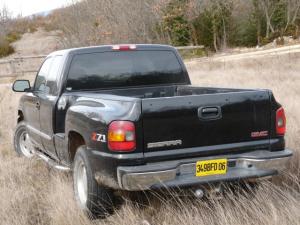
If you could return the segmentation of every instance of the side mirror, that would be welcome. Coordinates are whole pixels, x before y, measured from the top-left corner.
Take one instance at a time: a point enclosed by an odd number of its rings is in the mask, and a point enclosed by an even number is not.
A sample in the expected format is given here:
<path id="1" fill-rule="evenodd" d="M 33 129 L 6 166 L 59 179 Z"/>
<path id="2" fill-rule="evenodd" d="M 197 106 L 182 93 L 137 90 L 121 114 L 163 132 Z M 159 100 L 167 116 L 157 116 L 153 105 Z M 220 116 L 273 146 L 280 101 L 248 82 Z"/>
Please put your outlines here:
<path id="1" fill-rule="evenodd" d="M 12 91 L 19 92 L 26 92 L 30 91 L 31 87 L 30 86 L 30 82 L 27 80 L 16 80 L 13 85 L 12 89 L 14 90 Z"/>

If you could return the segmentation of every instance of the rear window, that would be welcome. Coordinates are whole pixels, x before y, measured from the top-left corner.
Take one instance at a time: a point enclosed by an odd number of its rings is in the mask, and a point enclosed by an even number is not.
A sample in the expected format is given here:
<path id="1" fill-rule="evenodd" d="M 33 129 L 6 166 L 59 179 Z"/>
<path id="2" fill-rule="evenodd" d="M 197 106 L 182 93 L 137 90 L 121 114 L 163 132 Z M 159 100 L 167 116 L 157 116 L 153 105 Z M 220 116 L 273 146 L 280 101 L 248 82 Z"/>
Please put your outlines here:
<path id="1" fill-rule="evenodd" d="M 171 51 L 118 51 L 114 52 L 94 53 L 75 55 L 72 61 L 67 81 L 67 90 L 83 90 L 107 88 L 120 87 L 147 85 L 174 84 L 179 84 L 187 82 L 181 66 L 175 54 Z"/>

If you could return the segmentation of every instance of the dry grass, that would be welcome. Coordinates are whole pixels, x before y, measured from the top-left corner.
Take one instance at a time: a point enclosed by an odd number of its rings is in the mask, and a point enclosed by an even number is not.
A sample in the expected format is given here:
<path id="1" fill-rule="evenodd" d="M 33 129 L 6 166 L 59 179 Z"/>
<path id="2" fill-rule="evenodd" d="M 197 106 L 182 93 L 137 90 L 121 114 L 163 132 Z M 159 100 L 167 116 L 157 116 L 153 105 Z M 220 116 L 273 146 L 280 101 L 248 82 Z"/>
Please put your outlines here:
<path id="1" fill-rule="evenodd" d="M 237 194 L 229 191 L 224 198 L 217 200 L 213 198 L 203 201 L 196 200 L 189 197 L 177 197 L 173 196 L 161 197 L 155 197 L 150 194 L 148 203 L 144 206 L 138 206 L 130 202 L 128 198 L 123 206 L 113 215 L 104 220 L 91 222 L 80 212 L 74 203 L 71 182 L 69 177 L 48 168 L 44 163 L 37 160 L 25 160 L 16 157 L 11 148 L 11 140 L 16 118 L 16 108 L 19 95 L 13 94 L 8 87 L 0 86 L 0 137 L 1 147 L 0 156 L 0 224 L 6 225 L 37 224 L 77 225 L 84 224 L 169 224 L 224 224 L 300 224 L 300 168 L 299 164 L 300 142 L 298 138 L 300 133 L 300 64 L 297 57 L 280 56 L 268 59 L 262 58 L 258 60 L 239 60 L 232 62 L 226 62 L 208 61 L 191 62 L 187 64 L 194 84 L 205 86 L 268 88 L 273 90 L 277 99 L 281 102 L 287 111 L 288 125 L 287 143 L 290 148 L 295 150 L 295 156 L 289 166 L 289 171 L 274 182 L 263 182 L 255 196 L 246 194 Z"/>

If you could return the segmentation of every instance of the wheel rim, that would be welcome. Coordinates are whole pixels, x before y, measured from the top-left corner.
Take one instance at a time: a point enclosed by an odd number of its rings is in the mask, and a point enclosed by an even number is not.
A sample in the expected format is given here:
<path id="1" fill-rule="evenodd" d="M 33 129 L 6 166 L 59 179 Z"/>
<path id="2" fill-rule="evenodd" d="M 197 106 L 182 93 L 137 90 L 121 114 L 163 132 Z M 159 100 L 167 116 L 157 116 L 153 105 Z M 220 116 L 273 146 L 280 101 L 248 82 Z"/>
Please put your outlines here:
<path id="1" fill-rule="evenodd" d="M 20 136 L 19 143 L 20 149 L 24 156 L 29 157 L 27 158 L 31 158 L 33 155 L 32 146 L 29 135 L 28 134 L 26 131 L 23 131 Z"/>
<path id="2" fill-rule="evenodd" d="M 77 169 L 76 179 L 78 199 L 80 203 L 81 206 L 84 207 L 86 206 L 87 198 L 87 177 L 86 168 L 83 162 L 80 162 Z"/>

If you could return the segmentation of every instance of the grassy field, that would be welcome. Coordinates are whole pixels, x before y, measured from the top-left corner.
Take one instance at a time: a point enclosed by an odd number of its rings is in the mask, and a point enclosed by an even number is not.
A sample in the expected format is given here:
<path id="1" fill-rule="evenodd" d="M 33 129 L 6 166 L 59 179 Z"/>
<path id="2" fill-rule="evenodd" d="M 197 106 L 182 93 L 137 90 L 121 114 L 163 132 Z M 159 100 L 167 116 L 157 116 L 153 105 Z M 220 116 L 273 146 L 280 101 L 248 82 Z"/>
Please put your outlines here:
<path id="1" fill-rule="evenodd" d="M 271 182 L 267 181 L 262 182 L 255 196 L 245 193 L 239 194 L 228 191 L 221 199 L 211 198 L 204 200 L 193 199 L 188 195 L 179 197 L 175 195 L 169 196 L 157 196 L 156 193 L 148 194 L 148 201 L 143 205 L 137 205 L 128 198 L 124 199 L 125 203 L 111 216 L 104 220 L 95 221 L 91 222 L 79 211 L 73 200 L 72 183 L 70 177 L 53 170 L 37 159 L 27 160 L 17 158 L 12 149 L 11 142 L 16 119 L 17 102 L 20 95 L 12 93 L 9 86 L 0 85 L 0 140 L 1 144 L 0 157 L 0 224 L 9 225 L 31 224 L 60 225 L 70 224 L 74 225 L 89 224 L 132 224 L 141 225 L 154 224 L 158 225 L 163 224 L 181 225 L 193 224 L 197 225 L 202 224 L 250 224 L 300 224 L 300 123 L 300 56 L 287 54 L 278 56 L 244 59 L 227 60 L 223 59 L 208 59 L 194 60 L 186 63 L 191 76 L 193 84 L 201 86 L 259 88 L 265 88 L 272 89 L 278 101 L 282 103 L 286 111 L 288 127 L 287 136 L 287 146 L 294 150 L 295 154 L 285 173 Z"/>

